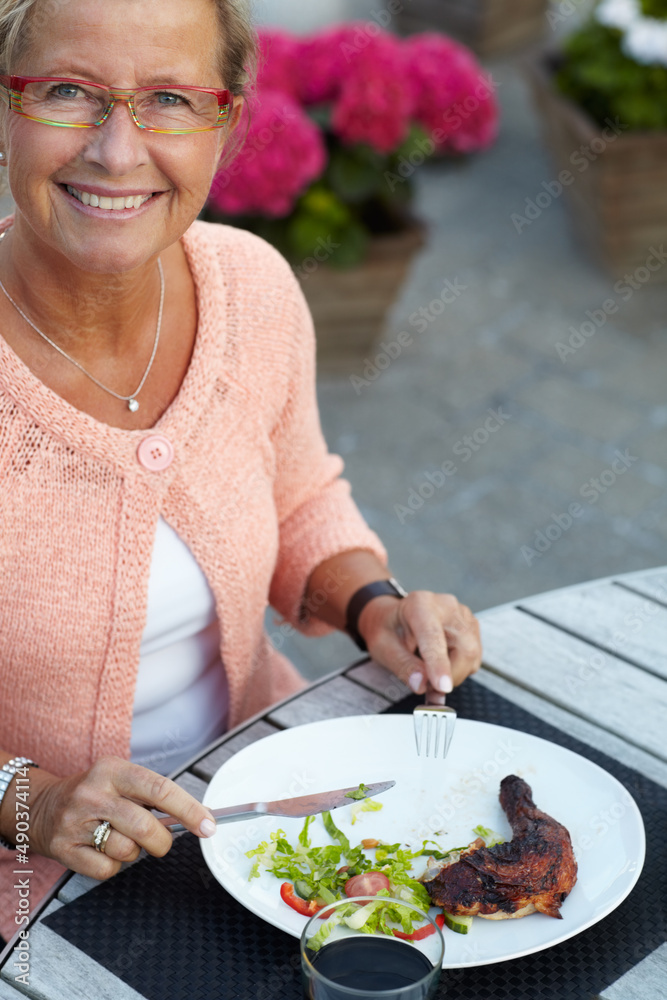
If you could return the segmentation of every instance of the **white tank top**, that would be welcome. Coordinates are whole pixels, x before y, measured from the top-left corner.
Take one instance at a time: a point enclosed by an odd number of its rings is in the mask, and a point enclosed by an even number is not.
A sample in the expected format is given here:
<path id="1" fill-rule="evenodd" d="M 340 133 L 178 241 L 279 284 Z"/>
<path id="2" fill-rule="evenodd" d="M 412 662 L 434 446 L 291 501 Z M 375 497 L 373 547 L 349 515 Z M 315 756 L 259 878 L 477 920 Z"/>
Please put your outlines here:
<path id="1" fill-rule="evenodd" d="M 161 517 L 157 527 L 149 580 L 147 620 L 141 643 L 141 655 L 134 704 L 131 743 L 131 760 L 159 773 L 168 774 L 226 730 L 228 707 L 227 679 L 219 653 L 220 633 L 213 594 L 201 569 L 183 540 Z"/>

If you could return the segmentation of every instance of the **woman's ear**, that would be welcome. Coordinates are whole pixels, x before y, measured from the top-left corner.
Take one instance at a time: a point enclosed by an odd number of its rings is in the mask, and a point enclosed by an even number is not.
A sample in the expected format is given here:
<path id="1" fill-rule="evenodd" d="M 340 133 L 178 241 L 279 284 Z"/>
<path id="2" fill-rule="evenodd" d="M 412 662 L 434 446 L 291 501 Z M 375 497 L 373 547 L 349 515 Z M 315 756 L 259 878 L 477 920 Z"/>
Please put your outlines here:
<path id="1" fill-rule="evenodd" d="M 229 120 L 229 131 L 235 131 L 241 120 L 246 103 L 244 98 L 241 96 L 235 96 L 233 107 Z"/>

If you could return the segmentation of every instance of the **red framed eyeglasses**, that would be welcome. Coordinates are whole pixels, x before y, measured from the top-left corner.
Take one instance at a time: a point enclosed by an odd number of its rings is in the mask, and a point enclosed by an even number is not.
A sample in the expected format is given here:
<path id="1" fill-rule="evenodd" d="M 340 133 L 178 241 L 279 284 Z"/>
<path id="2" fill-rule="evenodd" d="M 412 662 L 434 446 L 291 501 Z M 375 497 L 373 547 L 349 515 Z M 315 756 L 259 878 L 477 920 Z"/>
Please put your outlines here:
<path id="1" fill-rule="evenodd" d="M 220 128 L 228 122 L 234 99 L 229 90 L 169 85 L 138 88 L 133 90 L 116 89 L 82 80 L 54 77 L 0 76 L 0 87 L 4 92 L 9 108 L 15 113 L 34 121 L 58 127 L 73 128 L 90 128 L 102 126 L 118 101 L 126 103 L 136 126 L 147 131 L 168 134 L 190 134 Z"/>

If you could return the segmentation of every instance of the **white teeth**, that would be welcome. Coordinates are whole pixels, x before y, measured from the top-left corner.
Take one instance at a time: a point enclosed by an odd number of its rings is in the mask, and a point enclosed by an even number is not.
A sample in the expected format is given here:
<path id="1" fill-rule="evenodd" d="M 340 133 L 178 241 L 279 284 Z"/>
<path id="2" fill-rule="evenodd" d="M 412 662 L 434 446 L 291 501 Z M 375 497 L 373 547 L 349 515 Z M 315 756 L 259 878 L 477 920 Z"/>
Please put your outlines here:
<path id="1" fill-rule="evenodd" d="M 81 191 L 67 184 L 67 191 L 84 205 L 109 211 L 122 211 L 130 209 L 138 209 L 153 196 L 133 196 L 112 198 L 100 196 Z"/>

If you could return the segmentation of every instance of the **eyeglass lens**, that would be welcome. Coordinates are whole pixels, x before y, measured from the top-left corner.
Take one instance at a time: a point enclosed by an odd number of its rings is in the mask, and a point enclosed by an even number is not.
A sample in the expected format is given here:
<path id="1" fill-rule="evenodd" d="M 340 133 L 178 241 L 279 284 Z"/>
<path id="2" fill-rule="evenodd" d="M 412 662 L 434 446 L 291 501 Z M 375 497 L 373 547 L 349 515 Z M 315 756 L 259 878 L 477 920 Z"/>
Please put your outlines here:
<path id="1" fill-rule="evenodd" d="M 67 125 L 94 125 L 102 119 L 112 100 L 110 92 L 105 88 L 66 81 L 51 81 L 29 82 L 22 93 L 21 108 L 26 115 L 50 122 Z M 219 114 L 217 95 L 183 88 L 140 90 L 133 99 L 134 112 L 139 123 L 147 128 L 162 130 L 185 130 L 209 127 L 217 123 Z"/>

